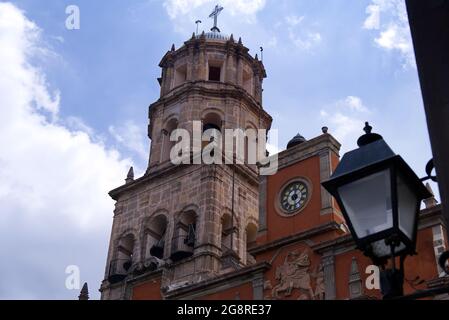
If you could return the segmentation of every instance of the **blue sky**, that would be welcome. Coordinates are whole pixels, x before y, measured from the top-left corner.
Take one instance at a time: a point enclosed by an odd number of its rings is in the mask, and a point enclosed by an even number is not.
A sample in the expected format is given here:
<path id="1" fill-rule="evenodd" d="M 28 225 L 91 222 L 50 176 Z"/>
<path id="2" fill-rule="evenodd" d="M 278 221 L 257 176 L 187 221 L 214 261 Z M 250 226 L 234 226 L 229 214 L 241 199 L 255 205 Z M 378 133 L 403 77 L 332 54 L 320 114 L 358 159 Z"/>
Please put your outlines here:
<path id="1" fill-rule="evenodd" d="M 82 281 L 89 281 L 92 298 L 98 298 L 97 290 L 102 279 L 112 217 L 113 203 L 106 194 L 109 190 L 121 184 L 130 165 L 134 165 L 138 175 L 145 169 L 150 142 L 146 136 L 148 105 L 159 98 L 159 86 L 156 78 L 160 76 L 159 61 L 173 42 L 177 48 L 195 32 L 194 20 L 201 19 L 200 31 L 210 29 L 212 22 L 208 17 L 216 2 L 207 0 L 73 1 L 49 0 L 21 0 L 10 2 L 0 2 L 0 113 L 5 125 L 1 128 L 0 175 L 3 185 L 0 189 L 0 204 L 5 210 L 0 217 L 0 238 L 4 244 L 0 249 L 1 257 L 10 256 L 0 262 L 0 298 L 75 298 L 79 292 L 65 289 L 66 265 L 79 265 Z M 420 176 L 424 176 L 424 168 L 431 155 L 415 62 L 403 2 L 399 0 L 275 0 L 222 0 L 224 10 L 218 19 L 222 33 L 239 35 L 252 54 L 258 53 L 260 45 L 264 47 L 264 62 L 268 76 L 264 83 L 264 108 L 274 117 L 272 128 L 279 130 L 279 149 L 283 149 L 289 139 L 299 132 L 308 139 L 319 135 L 323 125 L 343 144 L 343 152 L 353 148 L 367 119 L 396 152 L 402 155 Z M 65 8 L 73 4 L 80 8 L 80 30 L 67 30 Z"/>

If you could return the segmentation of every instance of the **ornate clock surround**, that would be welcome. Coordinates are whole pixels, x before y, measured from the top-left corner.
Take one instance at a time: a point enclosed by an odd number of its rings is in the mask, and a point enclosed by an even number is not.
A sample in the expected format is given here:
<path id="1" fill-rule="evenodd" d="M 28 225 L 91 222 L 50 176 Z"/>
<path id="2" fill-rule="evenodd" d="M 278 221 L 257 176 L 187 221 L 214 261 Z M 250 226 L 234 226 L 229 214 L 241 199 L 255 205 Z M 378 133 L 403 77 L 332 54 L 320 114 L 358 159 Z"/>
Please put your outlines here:
<path id="1" fill-rule="evenodd" d="M 295 216 L 299 213 L 306 208 L 311 198 L 313 190 L 312 184 L 308 178 L 299 176 L 289 180 L 282 185 L 279 190 L 275 199 L 275 208 L 277 212 L 280 216 L 287 217 L 291 217 Z M 303 196 L 304 192 L 301 193 L 302 198 L 298 200 L 303 202 L 297 209 L 289 210 L 282 204 L 285 202 L 284 196 L 285 197 L 293 185 L 293 187 L 299 186 L 299 189 L 301 185 L 305 189 L 305 197 Z M 293 192 L 290 190 L 290 194 Z M 292 199 L 296 201 L 298 199 Z"/>

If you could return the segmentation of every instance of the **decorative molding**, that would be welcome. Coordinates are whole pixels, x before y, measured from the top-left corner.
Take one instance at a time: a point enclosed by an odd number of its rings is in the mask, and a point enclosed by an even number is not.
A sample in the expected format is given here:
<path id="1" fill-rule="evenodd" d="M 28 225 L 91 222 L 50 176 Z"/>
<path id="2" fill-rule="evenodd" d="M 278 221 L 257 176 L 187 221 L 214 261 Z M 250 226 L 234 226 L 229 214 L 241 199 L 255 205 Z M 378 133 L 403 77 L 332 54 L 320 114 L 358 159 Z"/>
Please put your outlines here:
<path id="1" fill-rule="evenodd" d="M 313 191 L 313 184 L 307 177 L 299 176 L 290 179 L 281 186 L 277 193 L 274 207 L 278 215 L 282 217 L 287 218 L 294 217 L 305 209 L 309 203 L 312 197 Z M 307 197 L 302 207 L 295 211 L 290 213 L 286 212 L 280 205 L 282 194 L 286 187 L 295 182 L 299 182 L 304 184 L 307 189 Z"/>
<path id="2" fill-rule="evenodd" d="M 254 279 L 263 277 L 263 273 L 271 267 L 268 263 L 262 262 L 239 270 L 234 272 L 222 275 L 186 286 L 172 291 L 166 295 L 166 299 L 192 299 L 215 293 L 220 292 L 226 289 L 238 286 Z"/>
<path id="3" fill-rule="evenodd" d="M 335 269 L 335 258 L 334 253 L 331 249 L 323 254 L 322 258 L 322 262 L 324 274 L 325 297 L 326 300 L 336 300 L 336 292 Z"/>
<path id="4" fill-rule="evenodd" d="M 362 282 L 357 261 L 355 257 L 352 257 L 352 258 L 349 275 L 349 281 L 348 285 L 349 293 L 349 297 L 350 299 L 354 299 L 359 297 L 363 295 Z"/>
<path id="5" fill-rule="evenodd" d="M 267 203 L 266 198 L 267 200 L 267 177 L 265 176 L 260 176 L 259 179 L 259 231 L 258 229 L 259 234 L 262 232 L 267 230 L 267 217 L 266 213 Z"/>
<path id="6" fill-rule="evenodd" d="M 320 153 L 319 154 L 320 163 L 319 161 L 320 168 L 320 183 L 330 178 L 331 172 L 331 154 L 330 150 L 327 150 Z M 321 207 L 320 214 L 323 215 L 328 214 L 333 212 L 332 203 L 332 198 L 330 194 L 324 187 L 320 185 L 321 201 Z"/>
<path id="7" fill-rule="evenodd" d="M 263 294 L 264 292 L 264 280 L 263 273 L 260 273 L 260 276 L 252 280 L 253 294 L 253 300 L 263 300 L 264 298 Z"/>
<path id="8" fill-rule="evenodd" d="M 297 163 L 298 162 L 314 156 L 318 156 L 324 152 L 333 152 L 338 155 L 341 145 L 334 137 L 329 134 L 323 134 L 321 135 L 291 148 L 283 151 L 277 154 L 278 158 L 278 171 L 284 168 Z"/>
<path id="9" fill-rule="evenodd" d="M 333 221 L 326 223 L 302 232 L 289 236 L 249 249 L 249 253 L 254 255 L 279 247 L 303 240 L 307 240 L 317 235 L 325 233 L 325 232 L 338 230 L 340 229 L 339 224 Z M 314 246 L 313 241 L 310 246 Z"/>

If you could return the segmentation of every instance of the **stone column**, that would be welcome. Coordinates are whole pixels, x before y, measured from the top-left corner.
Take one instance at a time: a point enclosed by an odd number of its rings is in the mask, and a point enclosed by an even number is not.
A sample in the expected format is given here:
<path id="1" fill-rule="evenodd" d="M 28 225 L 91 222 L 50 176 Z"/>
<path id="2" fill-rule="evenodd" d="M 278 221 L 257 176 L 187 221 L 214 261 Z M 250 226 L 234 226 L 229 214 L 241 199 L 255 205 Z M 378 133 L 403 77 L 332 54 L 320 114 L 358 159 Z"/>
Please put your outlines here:
<path id="1" fill-rule="evenodd" d="M 266 204 L 267 190 L 267 176 L 260 176 L 259 179 L 259 228 L 259 232 L 262 232 L 267 230 Z"/>
<path id="2" fill-rule="evenodd" d="M 328 251 L 323 254 L 322 259 L 323 269 L 324 273 L 325 293 L 325 300 L 336 300 L 336 294 L 335 271 L 335 257 L 333 251 Z"/>
<path id="3" fill-rule="evenodd" d="M 186 80 L 188 81 L 192 81 L 194 77 L 193 74 L 194 55 L 194 50 L 192 46 L 190 46 L 188 50 L 189 54 L 189 57 L 187 61 L 186 72 Z"/>
<path id="4" fill-rule="evenodd" d="M 160 161 L 158 162 L 162 163 L 165 159 L 164 160 L 166 145 L 166 139 L 168 139 L 168 131 L 164 129 L 163 128 L 161 132 L 162 134 L 162 141 L 161 146 Z"/>
<path id="5" fill-rule="evenodd" d="M 242 86 L 243 86 L 243 62 L 241 57 L 237 57 L 237 80 L 236 78 L 237 85 Z"/>
<path id="6" fill-rule="evenodd" d="M 263 294 L 264 288 L 264 282 L 263 273 L 260 273 L 259 275 L 258 273 L 252 281 L 253 293 L 253 300 L 263 300 L 264 298 Z"/>
<path id="7" fill-rule="evenodd" d="M 205 47 L 203 44 L 201 47 L 200 45 L 199 59 L 197 67 L 198 72 L 197 77 L 198 77 L 197 80 L 207 80 L 206 77 L 207 73 L 206 66 Z"/>
<path id="8" fill-rule="evenodd" d="M 330 178 L 331 173 L 330 150 L 325 150 L 319 154 L 320 164 L 320 183 Z M 321 207 L 320 214 L 323 215 L 327 214 L 332 213 L 332 199 L 330 193 L 328 192 L 320 185 L 321 199 Z"/>
<path id="9" fill-rule="evenodd" d="M 227 57 L 226 72 L 226 82 L 234 83 L 235 85 L 236 72 L 234 64 L 234 56 L 232 53 L 228 53 Z"/>

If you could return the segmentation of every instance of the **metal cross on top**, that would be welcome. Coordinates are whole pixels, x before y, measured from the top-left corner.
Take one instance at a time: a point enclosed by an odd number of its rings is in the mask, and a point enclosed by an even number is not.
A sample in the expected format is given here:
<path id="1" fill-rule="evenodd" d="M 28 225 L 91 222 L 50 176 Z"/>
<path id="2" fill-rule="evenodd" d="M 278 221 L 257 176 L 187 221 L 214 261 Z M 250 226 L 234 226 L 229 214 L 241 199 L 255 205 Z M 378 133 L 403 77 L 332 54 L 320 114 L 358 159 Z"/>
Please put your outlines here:
<path id="1" fill-rule="evenodd" d="M 219 14 L 220 14 L 223 9 L 223 7 L 222 7 L 217 4 L 215 7 L 214 11 L 209 15 L 209 18 L 214 18 L 214 25 L 212 29 L 211 27 L 211 31 L 216 32 L 220 32 L 220 30 L 217 26 L 217 18 Z"/>

